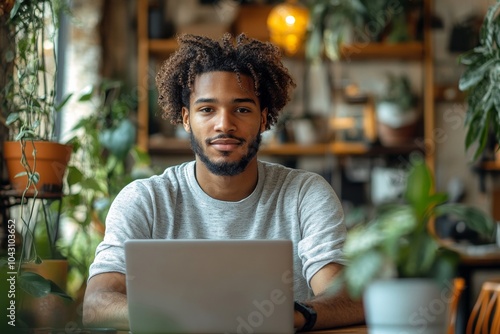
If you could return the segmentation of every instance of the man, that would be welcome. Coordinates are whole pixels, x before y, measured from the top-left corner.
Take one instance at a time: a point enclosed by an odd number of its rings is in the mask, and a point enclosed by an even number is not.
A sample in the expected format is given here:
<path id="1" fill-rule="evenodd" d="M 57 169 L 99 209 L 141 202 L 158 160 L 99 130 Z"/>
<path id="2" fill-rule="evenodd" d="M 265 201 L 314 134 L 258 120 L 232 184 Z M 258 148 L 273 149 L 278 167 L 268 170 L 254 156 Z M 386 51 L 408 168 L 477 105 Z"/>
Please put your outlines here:
<path id="1" fill-rule="evenodd" d="M 276 122 L 279 113 L 289 100 L 290 93 L 295 83 L 282 63 L 279 49 L 271 44 L 249 39 L 244 35 L 237 36 L 236 44 L 228 33 L 220 42 L 199 36 L 185 35 L 179 38 L 179 49 L 163 64 L 156 78 L 159 94 L 159 103 L 164 111 L 164 116 L 176 124 L 181 124 L 190 135 L 195 161 L 166 169 L 162 175 L 134 182 L 124 188 L 114 202 L 107 217 L 105 238 L 96 251 L 96 258 L 90 269 L 90 277 L 85 295 L 83 320 L 88 325 L 128 329 L 128 323 L 123 243 L 128 238 L 148 238 L 171 239 L 179 238 L 230 239 L 291 239 L 294 246 L 294 297 L 309 309 L 295 312 L 294 326 L 298 329 L 321 329 L 363 322 L 362 303 L 351 301 L 345 293 L 333 295 L 324 293 L 344 263 L 342 248 L 346 233 L 341 205 L 330 185 L 319 175 L 256 160 L 262 132 L 268 129 Z"/>

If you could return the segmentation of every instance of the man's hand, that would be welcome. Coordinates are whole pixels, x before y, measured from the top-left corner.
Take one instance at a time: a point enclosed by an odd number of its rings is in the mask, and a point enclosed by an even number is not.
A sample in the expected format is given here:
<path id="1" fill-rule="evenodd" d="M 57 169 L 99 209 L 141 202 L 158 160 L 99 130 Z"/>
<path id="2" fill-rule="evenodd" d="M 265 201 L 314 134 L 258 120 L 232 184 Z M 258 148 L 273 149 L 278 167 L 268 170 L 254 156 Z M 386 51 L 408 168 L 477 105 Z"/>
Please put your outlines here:
<path id="1" fill-rule="evenodd" d="M 83 322 L 85 326 L 92 327 L 107 327 L 122 330 L 128 330 L 129 326 L 127 300 L 126 293 L 126 279 L 124 274 L 113 272 L 100 274 L 93 277 L 89 280 L 86 290 L 83 306 Z"/>
<path id="2" fill-rule="evenodd" d="M 342 268 L 340 264 L 330 263 L 318 271 L 311 279 L 310 283 L 315 297 L 307 301 L 307 304 L 311 306 L 317 313 L 317 320 L 314 329 L 321 329 L 351 325 L 364 323 L 364 315 L 362 301 L 355 301 L 350 298 L 345 290 L 340 291 L 335 294 L 329 294 L 325 292 Z M 295 311 L 294 316 L 294 327 L 299 330 L 305 325 L 305 317 L 299 312 Z"/>
<path id="3" fill-rule="evenodd" d="M 302 329 L 305 324 L 306 321 L 304 316 L 300 312 L 296 311 L 294 311 L 294 327 L 297 331 L 298 330 Z"/>

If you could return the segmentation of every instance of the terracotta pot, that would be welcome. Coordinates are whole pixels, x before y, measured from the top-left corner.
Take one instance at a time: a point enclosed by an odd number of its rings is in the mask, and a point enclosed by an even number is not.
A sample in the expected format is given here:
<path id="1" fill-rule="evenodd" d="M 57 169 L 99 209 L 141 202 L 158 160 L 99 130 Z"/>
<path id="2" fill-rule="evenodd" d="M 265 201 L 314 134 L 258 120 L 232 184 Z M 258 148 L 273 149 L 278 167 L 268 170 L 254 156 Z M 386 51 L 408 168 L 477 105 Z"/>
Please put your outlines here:
<path id="1" fill-rule="evenodd" d="M 72 302 L 54 294 L 50 294 L 44 297 L 37 298 L 25 293 L 22 298 L 21 315 L 22 320 L 31 328 L 40 328 L 44 327 L 55 328 L 64 328 L 71 320 L 71 311 L 73 307 Z M 68 260 L 44 260 L 41 264 L 23 264 L 23 271 L 34 272 L 52 281 L 66 292 L 66 288 L 68 269 Z"/>
<path id="2" fill-rule="evenodd" d="M 398 146 L 410 143 L 415 139 L 415 136 L 417 127 L 417 123 L 415 123 L 404 126 L 398 128 L 394 128 L 386 124 L 378 122 L 378 136 L 380 141 L 383 146 L 390 147 Z"/>
<path id="3" fill-rule="evenodd" d="M 29 166 L 37 172 L 40 176 L 38 184 L 36 186 L 39 192 L 48 193 L 62 193 L 63 181 L 66 170 L 72 151 L 71 145 L 65 145 L 53 142 L 39 141 L 32 142 L 26 142 L 25 153 Z M 21 163 L 22 154 L 21 149 L 21 143 L 18 141 L 8 141 L 4 143 L 4 155 L 11 185 L 16 192 L 22 193 L 26 187 L 28 181 L 26 175 L 19 177 L 14 176 L 26 171 Z M 33 155 L 34 147 L 36 150 L 36 166 Z M 33 194 L 35 189 L 29 189 L 28 195 Z"/>

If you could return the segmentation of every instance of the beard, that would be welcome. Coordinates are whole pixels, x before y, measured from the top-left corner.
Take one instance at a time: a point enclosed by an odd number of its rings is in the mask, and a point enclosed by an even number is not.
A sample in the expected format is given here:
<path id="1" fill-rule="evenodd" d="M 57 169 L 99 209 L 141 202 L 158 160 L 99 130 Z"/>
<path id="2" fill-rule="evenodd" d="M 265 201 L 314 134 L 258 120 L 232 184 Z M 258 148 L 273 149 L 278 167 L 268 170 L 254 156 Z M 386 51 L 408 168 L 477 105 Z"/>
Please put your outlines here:
<path id="1" fill-rule="evenodd" d="M 211 173 L 220 176 L 234 176 L 243 172 L 249 163 L 256 155 L 260 146 L 261 140 L 261 133 L 260 128 L 257 134 L 249 144 L 247 154 L 242 157 L 239 161 L 231 162 L 217 162 L 211 161 L 209 157 L 205 153 L 199 140 L 194 135 L 192 131 L 190 131 L 190 140 L 192 149 L 194 152 L 200 159 Z M 242 146 L 246 142 L 245 140 L 228 134 L 221 134 L 219 136 L 205 140 L 205 144 L 208 145 L 210 141 L 222 138 L 229 138 L 239 140 Z M 222 152 L 223 156 L 228 156 L 231 152 Z"/>

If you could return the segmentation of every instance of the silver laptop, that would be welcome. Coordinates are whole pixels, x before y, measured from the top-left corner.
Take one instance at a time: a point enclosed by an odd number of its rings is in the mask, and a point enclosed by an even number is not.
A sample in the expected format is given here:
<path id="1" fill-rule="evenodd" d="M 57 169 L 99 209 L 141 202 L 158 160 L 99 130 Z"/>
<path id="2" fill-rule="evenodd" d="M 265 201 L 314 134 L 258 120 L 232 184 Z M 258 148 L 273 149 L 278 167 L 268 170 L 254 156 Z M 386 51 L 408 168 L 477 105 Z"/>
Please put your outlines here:
<path id="1" fill-rule="evenodd" d="M 125 242 L 128 306 L 131 333 L 274 333 L 293 333 L 293 279 L 292 242 L 288 240 L 130 240 Z"/>

